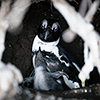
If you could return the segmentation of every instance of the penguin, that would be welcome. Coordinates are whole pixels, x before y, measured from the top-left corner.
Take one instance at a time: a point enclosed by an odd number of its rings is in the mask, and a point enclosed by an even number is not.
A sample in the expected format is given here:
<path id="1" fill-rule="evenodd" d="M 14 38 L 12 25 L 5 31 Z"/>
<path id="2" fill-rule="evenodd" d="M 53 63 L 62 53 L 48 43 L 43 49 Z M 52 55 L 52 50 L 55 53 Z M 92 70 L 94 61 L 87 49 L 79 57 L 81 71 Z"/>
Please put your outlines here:
<path id="1" fill-rule="evenodd" d="M 35 62 L 34 66 L 35 64 L 34 69 L 35 73 L 33 77 L 34 77 L 34 80 L 33 85 L 34 89 L 39 90 L 43 90 L 47 91 L 52 90 L 64 90 L 64 88 L 62 84 L 56 81 L 61 79 L 60 78 L 61 75 L 58 73 L 56 72 L 58 72 L 62 69 L 58 66 L 60 65 L 58 64 L 57 65 L 56 67 L 55 65 L 53 69 L 52 66 L 53 68 L 52 64 L 48 66 L 47 63 L 46 59 L 45 61 L 47 55 L 44 54 L 46 53 L 39 51 L 41 50 L 39 50 L 36 55 L 35 61 L 34 64 Z M 59 63 L 59 60 L 57 60 L 55 55 L 53 55 L 54 60 L 56 60 L 56 62 L 54 63 Z M 52 61 L 52 55 L 49 56 Z M 51 62 L 49 61 L 48 61 L 49 63 Z"/>
<path id="2" fill-rule="evenodd" d="M 79 73 L 80 71 L 80 69 L 73 58 L 72 58 L 70 54 L 65 51 L 60 45 L 59 43 L 60 41 L 61 29 L 59 24 L 57 20 L 48 18 L 49 19 L 44 19 L 40 25 L 38 29 L 38 31 L 35 37 L 32 45 L 33 59 L 33 66 L 34 64 L 34 59 L 35 57 L 34 52 L 38 51 L 40 47 L 42 51 L 43 51 L 43 50 L 47 52 L 54 53 L 58 58 L 61 62 L 62 64 L 63 62 L 66 66 L 67 67 L 71 66 L 75 67 L 75 68 Z"/>
<path id="3" fill-rule="evenodd" d="M 60 41 L 61 29 L 59 24 L 57 20 L 48 18 L 46 19 L 44 19 L 40 25 L 38 29 L 38 31 L 35 37 L 32 45 L 33 59 L 33 66 L 36 66 L 34 65 L 35 63 L 35 56 L 36 58 L 35 52 L 39 51 L 39 47 L 41 50 L 41 51 L 45 51 L 47 58 L 48 56 L 48 61 L 49 59 L 50 61 L 49 56 L 51 59 L 52 60 L 52 66 L 54 63 L 54 66 L 49 70 L 52 71 L 50 70 L 55 70 L 57 65 L 56 63 L 55 65 L 55 60 L 51 57 L 50 56 L 50 54 L 51 54 L 55 55 L 60 62 L 63 67 L 62 70 L 63 72 L 68 74 L 69 78 L 68 80 L 65 76 L 63 76 L 66 83 L 66 84 L 71 81 L 73 83 L 77 82 L 75 83 L 78 85 L 74 86 L 69 86 L 70 89 L 78 87 L 79 89 L 80 85 L 80 81 L 78 77 L 78 75 L 80 71 L 80 69 L 76 62 L 70 54 L 64 50 L 59 43 Z M 48 66 L 51 64 L 51 61 L 49 64 L 46 57 L 46 59 L 45 60 Z M 60 65 L 59 67 L 61 67 Z"/>
<path id="4" fill-rule="evenodd" d="M 45 91 L 52 90 L 60 90 L 58 91 L 64 90 L 68 90 L 78 88 L 80 88 L 80 86 L 78 82 L 78 81 L 71 80 L 70 76 L 70 72 L 69 70 L 65 71 L 64 68 L 64 67 L 55 54 L 46 52 L 44 51 L 40 51 L 40 48 L 38 52 L 36 55 L 35 61 L 34 64 L 35 62 L 34 66 L 35 64 L 34 69 L 35 72 L 34 77 L 34 84 L 33 82 L 34 86 L 33 85 L 34 89 L 41 90 L 47 90 Z M 76 77 L 72 75 L 71 77 L 75 78 Z M 74 73 L 73 70 L 72 73 Z"/>
<path id="5" fill-rule="evenodd" d="M 36 35 L 33 41 L 32 48 L 33 57 L 32 60 L 34 69 L 29 77 L 24 81 L 24 85 L 29 86 L 30 86 L 31 83 L 32 88 L 34 88 L 38 90 L 57 90 L 58 87 L 58 90 L 66 90 L 70 89 L 79 88 L 81 87 L 80 81 L 78 77 L 78 75 L 80 71 L 80 69 L 76 62 L 70 54 L 64 50 L 59 43 L 60 41 L 61 29 L 59 24 L 57 20 L 48 18 L 42 21 L 39 27 Z M 45 84 L 44 87 L 43 89 L 43 84 Z M 52 83 L 53 85 L 55 87 L 52 87 Z"/>

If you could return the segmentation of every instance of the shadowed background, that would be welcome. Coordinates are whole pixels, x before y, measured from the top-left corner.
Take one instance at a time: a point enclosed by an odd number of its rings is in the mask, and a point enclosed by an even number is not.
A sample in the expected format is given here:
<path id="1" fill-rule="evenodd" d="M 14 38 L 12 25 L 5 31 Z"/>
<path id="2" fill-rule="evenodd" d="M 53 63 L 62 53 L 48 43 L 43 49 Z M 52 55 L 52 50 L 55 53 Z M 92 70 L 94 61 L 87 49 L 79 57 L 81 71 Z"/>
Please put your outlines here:
<path id="1" fill-rule="evenodd" d="M 67 27 L 68 29 L 68 26 L 64 19 L 59 12 L 55 9 L 54 8 L 50 2 L 51 1 L 43 1 L 45 2 L 34 3 L 30 6 L 29 10 L 26 15 L 23 21 L 23 26 L 21 25 L 18 29 L 19 31 L 21 26 L 24 28 L 18 33 L 13 35 L 13 34 L 7 32 L 5 43 L 5 49 L 3 57 L 3 59 L 2 59 L 5 63 L 10 62 L 18 67 L 21 71 L 23 75 L 23 77 L 25 77 L 29 76 L 29 75 L 33 69 L 32 60 L 32 45 L 34 38 L 35 35 L 38 29 L 38 27 L 42 20 L 49 17 L 50 18 L 56 18 L 58 20 L 62 30 L 62 33 Z M 61 42 L 60 43 L 62 46 L 64 48 L 73 56 L 78 63 L 80 68 L 81 68 L 84 63 L 83 58 L 83 42 L 79 36 L 77 36 L 74 41 L 70 43 L 65 43 L 61 38 Z M 94 25 L 96 30 L 100 33 L 100 10 L 98 10 L 93 20 L 93 25 Z M 100 82 L 100 78 L 97 72 L 97 70 L 95 67 L 95 71 L 92 72 L 91 76 L 91 80 L 89 80 L 89 84 L 91 84 L 95 83 Z M 76 9 L 77 11 L 79 7 L 79 2 L 78 4 L 74 2 L 70 2 Z"/>

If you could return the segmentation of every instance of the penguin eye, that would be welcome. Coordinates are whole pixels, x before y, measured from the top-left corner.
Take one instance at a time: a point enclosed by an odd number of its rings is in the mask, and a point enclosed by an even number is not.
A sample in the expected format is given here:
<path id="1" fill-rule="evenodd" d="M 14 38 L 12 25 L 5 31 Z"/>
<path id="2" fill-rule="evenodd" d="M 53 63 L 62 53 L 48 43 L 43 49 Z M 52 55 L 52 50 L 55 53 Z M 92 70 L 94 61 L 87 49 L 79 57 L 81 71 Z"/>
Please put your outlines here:
<path id="1" fill-rule="evenodd" d="M 48 22 L 47 24 L 47 20 L 43 20 L 42 25 L 42 29 L 43 29 L 47 28 Z"/>
<path id="2" fill-rule="evenodd" d="M 58 23 L 54 23 L 52 26 L 52 31 L 53 29 L 55 33 L 58 29 Z"/>

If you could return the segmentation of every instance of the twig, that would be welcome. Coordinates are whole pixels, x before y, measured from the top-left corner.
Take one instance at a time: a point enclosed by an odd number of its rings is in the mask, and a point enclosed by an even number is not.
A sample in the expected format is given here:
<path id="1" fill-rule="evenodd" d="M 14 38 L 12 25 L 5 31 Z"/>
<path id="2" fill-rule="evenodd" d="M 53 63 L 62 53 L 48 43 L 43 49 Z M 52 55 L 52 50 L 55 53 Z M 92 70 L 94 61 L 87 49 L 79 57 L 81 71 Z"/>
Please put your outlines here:
<path id="1" fill-rule="evenodd" d="M 77 4 L 80 4 L 75 0 L 73 1 Z"/>
<path id="2" fill-rule="evenodd" d="M 87 3 L 88 5 L 87 0 L 82 0 L 80 5 L 79 12 L 81 15 L 82 16 L 84 17 L 87 9 Z"/>

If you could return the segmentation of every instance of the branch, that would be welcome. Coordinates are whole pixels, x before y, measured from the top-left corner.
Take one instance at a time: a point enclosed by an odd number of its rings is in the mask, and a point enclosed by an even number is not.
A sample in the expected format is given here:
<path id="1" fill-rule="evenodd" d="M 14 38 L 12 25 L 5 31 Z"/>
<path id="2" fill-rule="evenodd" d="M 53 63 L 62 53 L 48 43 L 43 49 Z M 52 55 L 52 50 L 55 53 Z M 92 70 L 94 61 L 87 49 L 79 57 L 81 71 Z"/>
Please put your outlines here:
<path id="1" fill-rule="evenodd" d="M 1 3 L 0 16 L 0 60 L 1 62 L 3 52 L 5 48 L 4 45 L 5 37 L 6 31 L 8 27 L 7 16 L 8 13 L 10 8 L 11 0 L 7 0 L 9 1 L 2 1 Z"/>
<path id="2" fill-rule="evenodd" d="M 94 66 L 97 65 L 98 65 L 98 68 L 100 68 L 100 64 L 97 62 L 100 62 L 99 57 L 99 51 L 98 42 L 97 35 L 98 35 L 96 31 L 94 29 L 93 25 L 90 23 L 88 22 L 91 21 L 92 17 L 88 16 L 91 15 L 93 15 L 95 13 L 96 9 L 99 4 L 100 1 L 98 0 L 94 4 L 89 11 L 89 12 L 86 17 L 85 19 L 78 13 L 77 13 L 73 7 L 68 4 L 65 0 L 52 0 L 55 7 L 63 16 L 69 25 L 70 29 L 75 33 L 76 33 L 84 40 L 86 44 L 90 49 L 91 53 L 89 54 L 89 58 L 87 62 L 84 66 L 83 68 L 85 68 L 85 70 L 80 72 L 79 76 L 83 83 L 83 86 L 85 81 L 89 76 L 89 73 L 92 71 Z M 86 73 L 84 76 L 83 72 L 85 72 Z M 88 67 L 88 71 L 86 72 L 86 71 Z"/>
<path id="3" fill-rule="evenodd" d="M 22 19 L 23 20 L 25 15 L 28 10 L 30 5 L 31 5 L 31 1 L 29 0 L 16 0 L 14 4 L 13 4 L 11 8 L 12 8 L 12 9 L 9 14 L 8 16 L 9 26 L 9 31 L 12 32 L 15 30 L 16 30 L 16 28 L 22 23 Z"/>
<path id="4" fill-rule="evenodd" d="M 19 69 L 17 69 L 14 65 L 10 64 L 5 64 L 1 61 L 3 52 L 5 48 L 4 44 L 5 40 L 6 32 L 8 30 L 8 26 L 10 28 L 14 27 L 12 28 L 14 29 L 20 25 L 21 24 L 25 14 L 27 11 L 31 3 L 30 4 L 30 0 L 16 0 L 14 4 L 13 3 L 12 8 L 10 7 L 11 5 L 12 0 L 2 0 L 1 4 L 0 13 L 0 100 L 6 98 L 4 97 L 9 97 L 7 96 L 11 97 L 15 95 L 18 91 L 18 85 L 21 81 L 22 83 L 23 78 L 21 73 Z"/>

